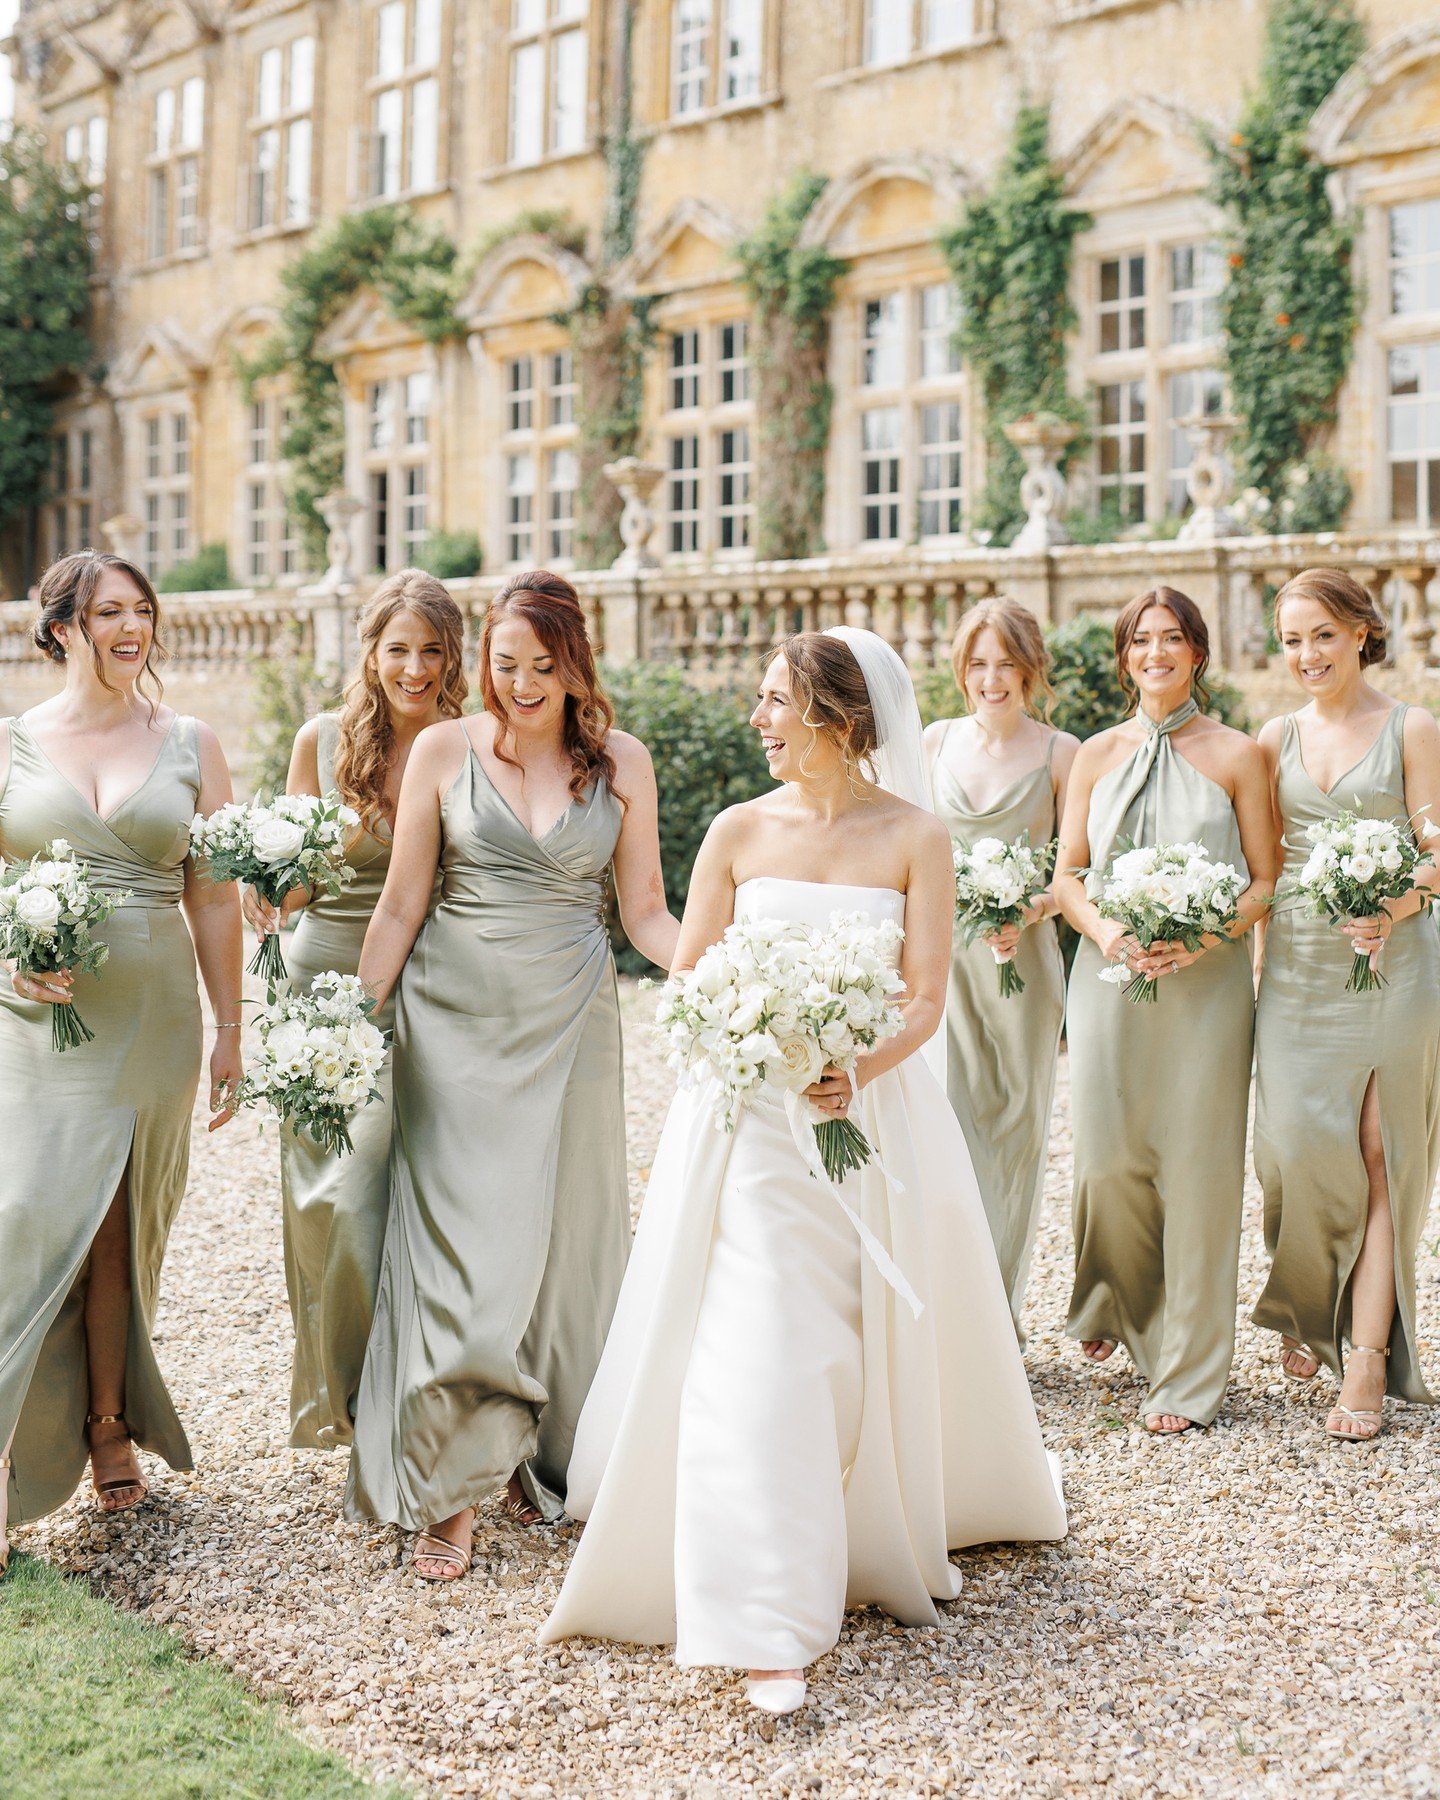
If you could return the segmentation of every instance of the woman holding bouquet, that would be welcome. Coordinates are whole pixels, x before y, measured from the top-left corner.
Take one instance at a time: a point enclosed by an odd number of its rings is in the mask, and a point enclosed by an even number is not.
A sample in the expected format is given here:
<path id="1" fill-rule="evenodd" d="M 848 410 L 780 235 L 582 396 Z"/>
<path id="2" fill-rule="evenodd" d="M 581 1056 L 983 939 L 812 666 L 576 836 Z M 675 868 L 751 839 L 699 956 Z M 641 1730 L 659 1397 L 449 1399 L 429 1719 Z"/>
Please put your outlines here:
<path id="1" fill-rule="evenodd" d="M 337 795 L 360 815 L 361 824 L 345 854 L 357 878 L 334 895 L 295 888 L 278 911 L 251 889 L 245 893 L 245 915 L 260 935 L 278 929 L 284 917 L 302 913 L 287 960 L 292 983 L 303 993 L 321 972 L 356 973 L 364 938 L 388 872 L 402 774 L 421 730 L 442 720 L 460 718 L 465 696 L 463 614 L 438 579 L 416 568 L 392 574 L 374 593 L 357 625 L 363 658 L 339 711 L 307 721 L 296 736 L 286 790 L 292 794 Z M 287 1283 L 295 1335 L 291 1390 L 291 1445 L 328 1448 L 349 1445 L 364 1353 L 372 1322 L 389 1201 L 390 1073 L 388 1062 L 379 1077 L 382 1099 L 357 1111 L 351 1124 L 354 1154 L 330 1154 L 287 1123 L 281 1134 L 281 1179 Z M 394 1025 L 390 1007 L 374 1021 L 384 1030 Z"/>
<path id="2" fill-rule="evenodd" d="M 1046 1457 L 962 1131 L 919 1050 L 942 1022 L 955 891 L 948 833 L 929 812 L 919 714 L 905 665 L 874 633 L 845 628 L 788 639 L 765 673 L 753 719 L 780 792 L 724 811 L 711 826 L 692 876 L 676 968 L 693 968 L 733 923 L 826 929 L 837 911 L 875 927 L 903 923 L 904 1027 L 876 1044 L 851 1075 L 826 1068 L 813 1038 L 787 1046 L 821 1067 L 806 1094 L 825 1121 L 854 1120 L 877 1155 L 837 1184 L 812 1176 L 803 1114 L 792 1122 L 777 1086 L 761 1087 L 728 1136 L 714 1125 L 710 1081 L 682 1084 L 668 1115 L 613 1329 L 577 1434 L 568 1508 L 589 1521 L 544 1636 L 674 1644 L 677 1664 L 745 1669 L 751 1704 L 781 1714 L 804 1703 L 806 1667 L 835 1646 L 846 1606 L 877 1604 L 908 1625 L 937 1624 L 936 1603 L 960 1592 L 950 1549 L 998 1539 L 1055 1539 L 1066 1531 L 1058 1480 Z"/>
<path id="3" fill-rule="evenodd" d="M 1433 861 L 1416 870 L 1417 888 L 1368 916 L 1335 926 L 1283 897 L 1266 927 L 1257 1024 L 1257 1105 L 1253 1153 L 1265 1196 L 1265 1236 L 1273 1267 L 1254 1314 L 1256 1323 L 1282 1333 L 1281 1365 L 1296 1379 L 1310 1380 L 1322 1361 L 1344 1381 L 1324 1427 L 1332 1439 L 1371 1442 L 1382 1428 L 1384 1394 L 1431 1402 L 1418 1362 L 1415 1261 L 1440 1157 L 1440 944 L 1422 908 L 1440 886 L 1440 870 Z M 1365 671 L 1385 655 L 1385 626 L 1367 591 L 1344 572 L 1317 567 L 1295 576 L 1277 595 L 1274 623 L 1288 669 L 1309 700 L 1298 712 L 1268 723 L 1259 735 L 1272 780 L 1291 884 L 1308 858 L 1310 829 L 1345 812 L 1396 823 L 1434 857 L 1440 853 L 1440 835 L 1427 830 L 1422 814 L 1440 809 L 1440 728 L 1425 709 L 1397 703 L 1372 688 Z M 1362 993 L 1345 991 L 1354 952 L 1366 952 L 1385 984 Z"/>
<path id="4" fill-rule="evenodd" d="M 468 1569 L 475 1503 L 504 1486 L 511 1516 L 526 1524 L 560 1514 L 576 1420 L 604 1341 L 629 1248 L 620 1026 L 614 969 L 603 919 L 604 881 L 611 867 L 626 935 L 651 961 L 668 966 L 679 929 L 663 900 L 654 776 L 645 746 L 613 728 L 574 589 L 560 577 L 541 570 L 512 578 L 487 609 L 479 661 L 485 712 L 475 719 L 442 723 L 420 736 L 405 770 L 389 872 L 364 945 L 359 974 L 383 1004 L 395 992 L 394 1109 L 390 1207 L 377 1304 L 358 1401 L 346 1512 L 416 1530 L 414 1568 L 423 1579 L 453 1579 Z"/>
<path id="5" fill-rule="evenodd" d="M 162 705 L 152 663 L 159 657 L 157 596 L 142 570 L 121 558 L 85 551 L 59 560 L 42 577 L 35 643 L 65 674 L 61 693 L 0 727 L 0 857 L 12 864 L 65 845 L 88 867 L 94 887 L 129 896 L 99 932 L 110 954 L 99 974 L 0 977 L 0 1310 L 0 1440 L 9 1464 L 9 1518 L 35 1519 L 65 1504 L 88 1459 L 101 1508 L 111 1513 L 136 1506 L 148 1490 L 134 1451 L 139 1444 L 180 1470 L 192 1467 L 190 1449 L 156 1362 L 150 1336 L 166 1239 L 186 1184 L 192 1106 L 200 1072 L 202 1025 L 196 978 L 197 957 L 218 1028 L 210 1060 L 211 1130 L 229 1119 L 226 1096 L 240 1080 L 241 919 L 235 888 L 199 879 L 189 857 L 189 824 L 196 811 L 228 803 L 232 791 L 223 753 L 211 729 Z M 94 1036 L 59 1057 L 51 1049 L 49 1008 L 74 1002 Z"/>
<path id="6" fill-rule="evenodd" d="M 1163 585 L 1138 595 L 1117 616 L 1115 638 L 1119 679 L 1138 704 L 1133 717 L 1085 742 L 1077 756 L 1063 819 L 1055 885 L 1063 911 L 1083 937 L 1068 988 L 1068 1029 L 1072 1074 L 1076 1271 L 1067 1330 L 1100 1363 L 1123 1341 L 1148 1387 L 1144 1421 L 1151 1432 L 1176 1432 L 1212 1422 L 1221 1405 L 1233 1356 L 1245 1134 L 1253 1026 L 1253 981 L 1242 937 L 1264 914 L 1279 860 L 1262 752 L 1249 737 L 1202 715 L 1210 643 L 1204 619 L 1190 597 Z M 1198 843 L 1211 862 L 1231 865 L 1247 879 L 1228 933 L 1208 935 L 1194 951 L 1177 942 L 1156 942 L 1145 952 L 1120 922 L 1103 917 L 1093 898 L 1112 859 L 1127 843 L 1145 847 Z M 1154 1004 L 1134 1005 L 1098 978 L 1108 961 L 1158 982 Z"/>
<path id="7" fill-rule="evenodd" d="M 1064 1000 L 1063 968 L 1053 920 L 1059 905 L 1048 889 L 1028 907 L 1024 921 L 967 945 L 957 938 L 952 948 L 945 1020 L 948 1094 L 969 1144 L 1016 1327 L 1020 1336 L 1020 1311 L 1039 1211 Z M 938 720 L 925 733 L 935 808 L 957 847 L 969 848 L 983 838 L 1026 841 L 1038 851 L 1054 839 L 1079 739 L 1055 730 L 1041 717 L 1053 696 L 1047 677 L 1049 654 L 1035 616 L 1013 599 L 999 596 L 982 600 L 965 615 L 952 646 L 951 667 L 968 716 Z M 1010 997 L 1001 995 L 995 972 L 1000 955 L 1012 960 L 1024 990 Z"/>

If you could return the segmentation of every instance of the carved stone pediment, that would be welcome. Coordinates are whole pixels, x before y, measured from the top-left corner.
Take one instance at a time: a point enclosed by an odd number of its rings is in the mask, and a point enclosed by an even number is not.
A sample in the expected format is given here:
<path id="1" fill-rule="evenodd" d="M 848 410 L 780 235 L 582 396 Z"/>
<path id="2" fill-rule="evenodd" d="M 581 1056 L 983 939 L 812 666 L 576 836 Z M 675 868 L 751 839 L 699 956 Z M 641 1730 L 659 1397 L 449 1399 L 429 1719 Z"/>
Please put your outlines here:
<path id="1" fill-rule="evenodd" d="M 356 292 L 318 339 L 316 347 L 320 356 L 337 361 L 357 354 L 416 344 L 422 340 L 415 328 L 394 318 L 373 289 L 364 288 Z"/>
<path id="2" fill-rule="evenodd" d="M 705 200 L 688 196 L 670 209 L 657 226 L 648 233 L 616 270 L 615 283 L 622 292 L 634 294 L 666 293 L 732 282 L 738 275 L 733 249 L 741 234 L 737 222 Z"/>
<path id="3" fill-rule="evenodd" d="M 1205 124 L 1186 110 L 1141 95 L 1119 102 L 1094 123 L 1062 159 L 1068 197 L 1076 209 L 1096 213 L 1149 200 L 1204 191 L 1213 176 L 1205 145 Z"/>
<path id="4" fill-rule="evenodd" d="M 541 234 L 527 234 L 502 242 L 480 260 L 458 313 L 472 331 L 535 320 L 571 310 L 579 303 L 592 276 L 588 265 L 581 257 L 554 244 Z"/>
<path id="5" fill-rule="evenodd" d="M 806 220 L 801 240 L 808 244 L 822 244 L 839 256 L 855 256 L 931 242 L 959 205 L 967 183 L 955 165 L 940 158 L 870 157 L 829 185 Z"/>
<path id="6" fill-rule="evenodd" d="M 122 355 L 112 369 L 106 383 L 108 390 L 117 398 L 133 398 L 189 386 L 208 371 L 209 359 L 202 348 L 177 325 L 167 321 L 148 326 L 137 342 Z"/>
<path id="7" fill-rule="evenodd" d="M 1325 163 L 1344 165 L 1440 147 L 1440 21 L 1430 21 L 1398 34 L 1375 46 L 1349 70 L 1315 114 L 1310 134 L 1312 148 Z"/>

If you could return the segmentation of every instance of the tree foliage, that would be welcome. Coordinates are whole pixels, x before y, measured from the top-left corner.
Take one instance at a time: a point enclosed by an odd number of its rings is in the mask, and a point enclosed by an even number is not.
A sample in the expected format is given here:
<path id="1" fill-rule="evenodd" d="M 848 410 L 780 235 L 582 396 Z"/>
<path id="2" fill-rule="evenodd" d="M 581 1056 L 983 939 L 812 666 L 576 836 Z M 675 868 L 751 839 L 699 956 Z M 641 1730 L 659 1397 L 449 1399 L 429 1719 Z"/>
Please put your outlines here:
<path id="1" fill-rule="evenodd" d="M 1066 388 L 1066 338 L 1076 319 L 1068 292 L 1075 237 L 1091 223 L 1087 216 L 1066 207 L 1063 176 L 1049 155 L 1049 114 L 1045 106 L 1024 104 L 1018 112 L 1010 144 L 990 191 L 974 197 L 940 241 L 960 298 L 959 347 L 975 373 L 984 399 L 987 437 L 987 483 L 979 521 L 1002 536 L 1024 519 L 1018 493 L 1024 464 L 1002 429 L 1024 414 L 1044 409 L 1083 423 L 1082 414 Z"/>
<path id="2" fill-rule="evenodd" d="M 287 375 L 296 401 L 282 451 L 289 464 L 288 496 L 312 552 L 322 550 L 326 531 L 315 503 L 342 483 L 344 457 L 341 394 L 333 363 L 320 354 L 318 341 L 358 290 L 371 287 L 394 317 L 409 324 L 432 345 L 459 334 L 457 249 L 446 233 L 402 206 L 387 206 L 338 217 L 282 273 L 283 303 L 278 327 L 242 372 L 250 384 L 270 375 Z"/>
<path id="3" fill-rule="evenodd" d="M 88 190 L 72 166 L 49 161 L 42 138 L 22 128 L 0 143 L 0 525 L 45 498 L 51 455 L 50 436 L 57 385 L 64 376 L 86 370 L 92 348 L 86 331 L 92 258 L 86 219 Z"/>
<path id="4" fill-rule="evenodd" d="M 1349 0 L 1275 0 L 1268 17 L 1259 84 L 1229 142 L 1214 144 L 1212 198 L 1226 215 L 1229 277 L 1223 300 L 1226 366 L 1231 402 L 1240 424 L 1235 451 L 1239 477 L 1277 507 L 1297 491 L 1292 469 L 1306 463 L 1316 475 L 1303 520 L 1312 530 L 1339 525 L 1348 503 L 1348 485 L 1316 458 L 1317 447 L 1335 417 L 1337 394 L 1352 353 L 1357 307 L 1350 263 L 1354 226 L 1335 215 L 1326 191 L 1326 170 L 1310 152 L 1306 137 L 1315 111 L 1364 50 L 1364 32 Z"/>
<path id="5" fill-rule="evenodd" d="M 771 199 L 758 227 L 736 247 L 743 283 L 752 306 L 751 361 L 756 374 L 756 415 L 759 441 L 755 553 L 762 558 L 793 558 L 821 551 L 826 459 L 833 395 L 827 372 L 830 320 L 835 288 L 846 264 L 823 247 L 800 243 L 803 225 L 827 184 L 823 176 L 801 169 L 783 192 Z"/>

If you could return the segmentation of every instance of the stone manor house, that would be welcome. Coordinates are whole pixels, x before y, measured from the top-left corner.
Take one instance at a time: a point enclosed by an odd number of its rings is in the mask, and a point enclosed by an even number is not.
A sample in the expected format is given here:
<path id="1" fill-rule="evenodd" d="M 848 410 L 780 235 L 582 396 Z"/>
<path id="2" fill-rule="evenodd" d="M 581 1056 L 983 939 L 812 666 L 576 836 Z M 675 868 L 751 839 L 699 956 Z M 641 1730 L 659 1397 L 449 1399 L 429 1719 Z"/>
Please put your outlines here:
<path id="1" fill-rule="evenodd" d="M 662 468 L 655 546 L 676 570 L 751 556 L 755 440 L 746 305 L 733 248 L 802 164 L 829 178 L 804 230 L 845 260 L 830 335 L 831 421 L 822 534 L 835 554 L 963 546 L 984 453 L 978 402 L 952 343 L 955 299 L 936 237 L 1002 156 L 1022 96 L 1049 100 L 1053 149 L 1074 204 L 1094 221 L 1076 244 L 1071 382 L 1094 409 L 1083 496 L 1137 522 L 1182 513 L 1191 442 L 1179 419 L 1223 404 L 1215 335 L 1226 260 L 1216 245 L 1204 132 L 1231 130 L 1258 65 L 1262 0 L 225 0 L 22 0 L 10 43 L 17 119 L 36 124 L 97 186 L 94 309 L 99 374 L 61 404 L 51 497 L 37 525 L 37 560 L 98 540 L 103 520 L 130 513 L 152 573 L 222 542 L 237 586 L 299 584 L 303 552 L 283 500 L 280 446 L 289 399 L 283 377 L 248 393 L 236 369 L 275 322 L 281 267 L 337 214 L 403 200 L 466 248 L 497 239 L 473 265 L 458 337 L 433 347 L 362 290 L 346 304 L 322 341 L 344 387 L 346 490 L 360 501 L 355 554 L 363 570 L 400 567 L 433 529 L 477 532 L 488 568 L 572 562 L 577 475 L 576 373 L 561 320 L 589 282 L 608 185 L 603 143 L 623 86 L 643 149 L 636 244 L 613 277 L 620 294 L 653 297 L 641 453 Z M 1432 0 L 1363 0 L 1368 52 L 1316 114 L 1311 141 L 1333 171 L 1334 199 L 1357 215 L 1362 324 L 1332 449 L 1353 480 L 1353 528 L 1440 527 L 1440 19 Z M 537 208 L 562 209 L 585 230 L 585 249 L 496 228 Z"/>

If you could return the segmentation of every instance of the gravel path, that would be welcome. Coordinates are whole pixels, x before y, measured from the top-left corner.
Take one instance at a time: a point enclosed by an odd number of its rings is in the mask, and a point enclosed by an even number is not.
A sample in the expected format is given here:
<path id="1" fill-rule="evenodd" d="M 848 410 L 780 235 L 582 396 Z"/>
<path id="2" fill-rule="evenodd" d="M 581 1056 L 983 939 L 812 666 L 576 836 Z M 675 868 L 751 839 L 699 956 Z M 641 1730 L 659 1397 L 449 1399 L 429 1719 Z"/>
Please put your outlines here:
<path id="1" fill-rule="evenodd" d="M 793 1721 L 757 1722 L 726 1675 L 675 1671 L 663 1653 L 581 1643 L 540 1649 L 534 1635 L 555 1594 L 575 1530 L 525 1531 L 484 1508 L 472 1576 L 451 1589 L 423 1588 L 404 1571 L 398 1534 L 339 1523 L 343 1459 L 285 1448 L 289 1337 L 281 1261 L 275 1145 L 246 1119 L 213 1140 L 197 1128 L 191 1193 L 172 1244 L 160 1321 L 161 1354 L 201 1463 L 194 1476 L 159 1475 L 154 1500 L 136 1516 L 105 1522 L 85 1499 L 20 1536 L 20 1547 L 77 1573 L 295 1705 L 309 1728 L 362 1765 L 442 1795 L 546 1796 L 973 1795 L 989 1800 L 1077 1795 L 1440 1796 L 1440 1417 L 1402 1407 L 1373 1451 L 1341 1451 L 1320 1436 L 1321 1394 L 1281 1377 L 1269 1341 L 1243 1322 L 1232 1395 L 1212 1431 L 1152 1441 L 1136 1420 L 1137 1388 L 1122 1353 L 1096 1373 L 1060 1338 L 1068 1287 L 1069 1133 L 1063 1068 L 1045 1211 L 1028 1301 L 1029 1367 L 1047 1440 L 1063 1461 L 1072 1532 L 1062 1545 L 965 1554 L 966 1590 L 935 1632 L 906 1632 L 874 1613 L 852 1615 L 838 1649 L 815 1670 L 812 1704 Z M 646 1002 L 626 996 L 633 1193 L 638 1202 L 670 1083 L 642 1024 Z M 1420 1258 L 1421 1332 L 1432 1374 L 1440 1374 L 1440 1213 L 1435 1213 Z M 1259 1198 L 1250 1186 L 1240 1294 L 1248 1303 L 1260 1288 Z"/>

